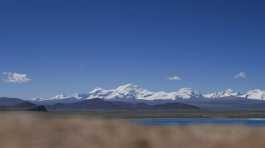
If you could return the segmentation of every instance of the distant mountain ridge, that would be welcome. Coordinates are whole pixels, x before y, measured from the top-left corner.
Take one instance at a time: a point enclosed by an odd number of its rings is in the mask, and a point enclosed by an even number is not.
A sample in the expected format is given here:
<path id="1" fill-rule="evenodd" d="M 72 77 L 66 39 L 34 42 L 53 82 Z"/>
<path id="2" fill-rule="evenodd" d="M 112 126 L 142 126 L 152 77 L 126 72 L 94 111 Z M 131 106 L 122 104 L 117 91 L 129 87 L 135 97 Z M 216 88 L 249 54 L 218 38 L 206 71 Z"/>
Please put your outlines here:
<path id="1" fill-rule="evenodd" d="M 96 111 L 125 110 L 129 110 L 133 111 L 142 110 L 161 110 L 165 111 L 178 110 L 199 110 L 199 107 L 182 103 L 159 104 L 159 105 L 154 104 L 138 103 L 132 103 L 116 101 L 106 100 L 97 98 L 93 99 L 82 100 L 77 102 L 71 103 L 59 103 L 47 105 L 37 105 L 35 104 L 21 99 L 15 98 L 0 97 L 0 111 L 42 111 L 46 112 L 47 111 Z"/>
<path id="2" fill-rule="evenodd" d="M 148 104 L 144 103 L 131 103 L 116 101 L 103 100 L 103 99 L 96 98 L 94 99 L 85 100 L 74 103 L 68 103 L 62 104 L 64 103 L 59 103 L 54 105 L 48 106 L 48 109 L 52 111 L 97 111 L 104 110 L 102 111 L 115 110 L 130 110 L 134 111 L 145 110 L 161 110 L 165 111 L 172 110 L 199 110 L 200 108 L 196 106 L 182 103 L 169 103 L 153 105 Z"/>
<path id="3" fill-rule="evenodd" d="M 10 98 L 4 97 L 0 97 L 0 111 L 47 111 L 45 107 L 41 105 L 37 105 L 32 103 L 31 102 L 16 98 Z"/>
<path id="4" fill-rule="evenodd" d="M 98 88 L 86 94 L 76 94 L 68 96 L 63 94 L 53 97 L 46 99 L 41 98 L 37 98 L 33 100 L 24 100 L 13 98 L 4 98 L 0 99 L 0 110 L 1 108 L 1 103 L 7 105 L 2 107 L 2 111 L 4 109 L 10 109 L 27 110 L 31 108 L 31 110 L 36 110 L 43 109 L 43 107 L 36 107 L 39 106 L 44 106 L 48 109 L 55 110 L 92 110 L 125 109 L 129 110 L 148 109 L 166 110 L 169 109 L 189 108 L 189 105 L 196 108 L 196 107 L 205 110 L 221 110 L 219 111 L 232 110 L 265 110 L 265 106 L 264 91 L 258 90 L 247 91 L 246 93 L 239 93 L 229 89 L 225 91 L 212 93 L 208 94 L 201 94 L 191 89 L 187 88 L 180 89 L 175 92 L 167 92 L 161 91 L 155 92 L 147 90 L 135 85 L 127 84 L 114 89 L 107 90 Z M 23 105 L 29 105 L 25 107 L 20 107 Z M 8 104 L 11 107 L 6 107 Z"/>
<path id="5" fill-rule="evenodd" d="M 36 98 L 31 101 L 37 103 L 46 103 L 50 104 L 61 103 L 72 103 L 84 100 L 95 99 L 93 98 L 98 98 L 106 100 L 119 101 L 129 102 L 142 101 L 164 101 L 162 102 L 171 101 L 175 101 L 193 99 L 216 99 L 235 98 L 255 100 L 265 100 L 265 91 L 257 89 L 253 90 L 250 90 L 245 93 L 236 92 L 230 89 L 224 91 L 211 93 L 207 94 L 202 94 L 190 88 L 182 88 L 176 91 L 171 92 L 159 91 L 150 91 L 142 88 L 137 85 L 130 84 L 126 84 L 120 86 L 115 89 L 107 89 L 97 88 L 93 90 L 86 94 L 75 94 L 68 96 L 61 94 L 55 96 L 50 98 Z"/>

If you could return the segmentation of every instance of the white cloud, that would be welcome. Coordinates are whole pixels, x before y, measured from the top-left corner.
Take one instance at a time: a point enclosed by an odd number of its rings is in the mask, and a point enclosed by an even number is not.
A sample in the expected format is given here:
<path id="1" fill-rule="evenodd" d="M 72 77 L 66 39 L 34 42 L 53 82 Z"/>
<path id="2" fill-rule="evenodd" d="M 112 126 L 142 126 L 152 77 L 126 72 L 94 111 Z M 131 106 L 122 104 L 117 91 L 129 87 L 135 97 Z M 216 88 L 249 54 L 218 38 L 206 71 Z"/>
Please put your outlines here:
<path id="1" fill-rule="evenodd" d="M 233 77 L 236 79 L 247 79 L 247 74 L 244 72 L 240 72 Z"/>
<path id="2" fill-rule="evenodd" d="M 182 80 L 180 77 L 175 75 L 175 76 L 168 77 L 168 80 L 173 81 L 177 81 Z"/>
<path id="3" fill-rule="evenodd" d="M 14 72 L 5 72 L 2 74 L 6 76 L 5 77 L 3 80 L 6 82 L 11 83 L 26 83 L 31 81 L 31 79 L 26 75 L 28 74 L 22 74 Z"/>

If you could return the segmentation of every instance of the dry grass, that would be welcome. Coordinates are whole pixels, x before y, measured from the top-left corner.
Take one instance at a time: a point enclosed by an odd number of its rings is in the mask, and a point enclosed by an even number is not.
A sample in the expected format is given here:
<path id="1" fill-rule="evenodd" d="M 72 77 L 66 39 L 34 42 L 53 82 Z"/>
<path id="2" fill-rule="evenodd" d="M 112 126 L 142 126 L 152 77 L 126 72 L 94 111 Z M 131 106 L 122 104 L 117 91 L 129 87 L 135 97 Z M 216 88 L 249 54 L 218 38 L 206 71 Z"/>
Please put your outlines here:
<path id="1" fill-rule="evenodd" d="M 151 127 L 131 125 L 126 123 L 125 121 L 103 120 L 98 120 L 75 118 L 50 118 L 25 114 L 0 114 L 0 148 L 265 148 L 265 128 L 258 128 L 238 126 L 186 126 L 164 127 Z"/>

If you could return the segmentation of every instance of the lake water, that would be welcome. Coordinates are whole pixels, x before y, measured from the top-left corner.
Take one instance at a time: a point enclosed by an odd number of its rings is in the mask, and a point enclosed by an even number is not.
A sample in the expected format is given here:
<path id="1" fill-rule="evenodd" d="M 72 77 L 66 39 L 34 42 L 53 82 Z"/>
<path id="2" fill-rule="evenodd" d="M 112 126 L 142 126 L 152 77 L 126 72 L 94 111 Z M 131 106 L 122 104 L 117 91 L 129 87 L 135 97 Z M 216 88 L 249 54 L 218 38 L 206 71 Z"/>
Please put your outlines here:
<path id="1" fill-rule="evenodd" d="M 165 126 L 180 125 L 238 125 L 257 126 L 265 126 L 265 118 L 257 118 L 239 119 L 219 119 L 201 118 L 148 118 L 146 119 L 134 119 L 130 120 L 131 123 L 145 125 Z"/>

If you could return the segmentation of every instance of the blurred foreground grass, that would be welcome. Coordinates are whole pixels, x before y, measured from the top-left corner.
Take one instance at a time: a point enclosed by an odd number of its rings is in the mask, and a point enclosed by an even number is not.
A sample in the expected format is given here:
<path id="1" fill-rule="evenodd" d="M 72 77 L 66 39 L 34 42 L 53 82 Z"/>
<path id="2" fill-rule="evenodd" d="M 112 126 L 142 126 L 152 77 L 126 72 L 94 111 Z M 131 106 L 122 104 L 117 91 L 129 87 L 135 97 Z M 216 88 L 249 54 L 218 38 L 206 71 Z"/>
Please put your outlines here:
<path id="1" fill-rule="evenodd" d="M 70 118 L 59 118 L 52 115 L 43 114 L 19 113 L 0 113 L 0 148 L 265 148 L 265 128 L 261 127 L 228 126 L 181 126 L 159 127 L 132 125 L 126 122 L 126 120 L 109 120 L 90 118 L 82 118 L 82 116 L 78 116 Z"/>

